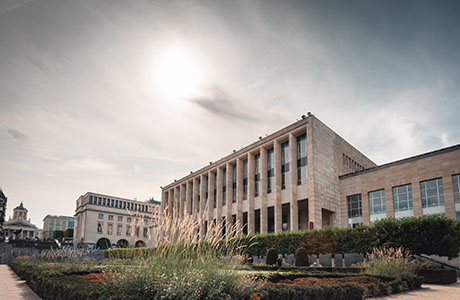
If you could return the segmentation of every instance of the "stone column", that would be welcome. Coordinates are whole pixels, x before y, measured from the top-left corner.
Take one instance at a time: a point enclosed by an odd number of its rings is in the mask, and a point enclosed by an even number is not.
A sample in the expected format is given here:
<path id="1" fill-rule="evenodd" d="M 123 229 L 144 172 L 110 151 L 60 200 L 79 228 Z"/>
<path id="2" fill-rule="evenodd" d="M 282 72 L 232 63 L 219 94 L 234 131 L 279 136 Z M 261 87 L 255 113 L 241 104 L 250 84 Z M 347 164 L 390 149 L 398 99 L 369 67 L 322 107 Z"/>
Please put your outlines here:
<path id="1" fill-rule="evenodd" d="M 232 204 L 233 206 L 232 199 L 232 192 L 233 170 L 233 165 L 227 162 L 226 165 L 226 207 L 225 211 L 226 219 L 226 234 L 229 238 L 231 236 L 232 226 Z"/>
<path id="2" fill-rule="evenodd" d="M 365 190 L 361 189 L 362 208 L 362 216 L 363 224 L 366 225 L 370 225 L 370 210 L 368 194 L 367 190 Z"/>
<path id="3" fill-rule="evenodd" d="M 174 188 L 173 188 L 169 190 L 169 194 L 168 209 L 169 216 L 172 218 L 175 216 L 173 216 L 174 204 Z"/>
<path id="4" fill-rule="evenodd" d="M 222 207 L 223 193 L 222 195 L 223 187 L 223 171 L 221 167 L 218 167 L 217 170 L 217 195 L 216 216 L 216 220 L 217 224 L 221 223 L 222 221 Z"/>
<path id="5" fill-rule="evenodd" d="M 261 176 L 261 201 L 260 218 L 261 226 L 260 226 L 262 235 L 263 234 L 268 232 L 268 222 L 267 199 L 267 150 L 261 146 L 260 150 L 260 154 Z"/>
<path id="6" fill-rule="evenodd" d="M 394 216 L 394 205 L 392 191 L 392 187 L 386 187 L 384 191 L 385 195 L 386 216 L 388 218 L 393 218 Z"/>
<path id="7" fill-rule="evenodd" d="M 455 204 L 453 187 L 452 180 L 452 175 L 450 174 L 444 174 L 442 178 L 443 191 L 444 197 L 444 202 L 446 217 L 456 220 L 456 215 Z"/>
<path id="8" fill-rule="evenodd" d="M 419 217 L 423 215 L 422 203 L 421 196 L 420 188 L 420 184 L 418 180 L 413 180 L 411 184 L 412 188 L 412 193 L 413 205 L 414 215 L 415 217 Z"/>
<path id="9" fill-rule="evenodd" d="M 164 211 L 166 208 L 168 204 L 168 192 L 162 188 L 162 192 L 161 207 L 161 212 L 165 212 Z"/>
<path id="10" fill-rule="evenodd" d="M 275 179 L 274 181 L 275 185 L 273 191 L 275 195 L 274 208 L 274 225 L 275 233 L 282 232 L 282 217 L 281 194 L 281 146 L 278 140 L 274 140 L 274 165 Z"/>
<path id="11" fill-rule="evenodd" d="M 299 231 L 298 224 L 298 211 L 297 188 L 297 151 L 296 138 L 291 132 L 289 135 L 289 148 L 290 170 L 289 169 L 290 182 L 290 231 Z"/>
<path id="12" fill-rule="evenodd" d="M 237 221 L 239 225 L 238 231 L 239 230 L 241 230 L 243 223 L 242 200 L 243 198 L 243 160 L 240 158 L 238 158 L 236 163 L 237 165 L 237 182 L 236 186 L 237 192 L 237 198 L 236 202 L 237 208 Z"/>
<path id="13" fill-rule="evenodd" d="M 205 228 L 204 227 L 204 223 L 206 219 L 207 210 L 206 201 L 206 185 L 207 179 L 205 174 L 201 174 L 200 177 L 201 182 L 200 189 L 200 213 L 198 217 L 199 218 L 200 230 L 200 238 L 202 239 L 204 236 L 204 232 Z"/>
<path id="14" fill-rule="evenodd" d="M 248 214 L 247 212 L 248 218 L 247 217 L 248 223 L 248 234 L 256 233 L 255 232 L 255 211 L 254 207 L 255 189 L 255 165 L 254 154 L 250 153 L 248 153 Z"/>
<path id="15" fill-rule="evenodd" d="M 194 221 L 195 220 L 197 220 L 198 210 L 198 202 L 199 184 L 199 177 L 198 179 L 197 177 L 193 179 L 193 212 L 192 212 Z"/>
<path id="16" fill-rule="evenodd" d="M 180 219 L 182 219 L 184 218 L 184 214 L 185 196 L 185 191 L 186 189 L 184 184 L 181 184 L 180 187 L 179 211 L 179 215 Z"/>
<path id="17" fill-rule="evenodd" d="M 186 189 L 185 210 L 184 216 L 185 215 L 188 217 L 186 218 L 190 218 L 190 213 L 192 206 L 192 181 L 187 181 L 186 185 Z"/>
<path id="18" fill-rule="evenodd" d="M 179 208 L 180 198 L 180 191 L 179 186 L 176 186 L 174 189 L 174 217 L 177 218 L 179 217 L 180 207 Z"/>

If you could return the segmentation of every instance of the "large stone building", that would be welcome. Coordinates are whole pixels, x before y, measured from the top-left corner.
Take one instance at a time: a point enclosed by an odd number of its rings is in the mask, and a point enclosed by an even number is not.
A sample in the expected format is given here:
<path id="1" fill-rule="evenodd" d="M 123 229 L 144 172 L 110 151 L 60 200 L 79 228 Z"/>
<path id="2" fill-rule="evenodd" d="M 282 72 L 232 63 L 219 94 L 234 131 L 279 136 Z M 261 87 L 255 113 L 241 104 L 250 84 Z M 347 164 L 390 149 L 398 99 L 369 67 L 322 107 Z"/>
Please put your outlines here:
<path id="1" fill-rule="evenodd" d="M 10 217 L 8 221 L 4 222 L 3 230 L 3 234 L 5 238 L 14 239 L 27 239 L 42 238 L 42 230 L 37 228 L 37 226 L 31 223 L 27 216 L 28 210 L 24 207 L 22 201 L 13 211 L 13 218 Z"/>
<path id="2" fill-rule="evenodd" d="M 76 202 L 75 224 L 74 231 L 74 245 L 77 247 L 85 247 L 89 245 L 101 248 L 107 248 L 114 244 L 118 247 L 136 247 L 145 246 L 151 237 L 149 228 L 154 225 L 157 214 L 154 208 L 160 206 L 159 202 L 154 200 L 140 201 L 127 199 L 106 195 L 89 192 L 78 198 Z"/>
<path id="3" fill-rule="evenodd" d="M 43 220 L 43 234 L 44 238 L 49 239 L 53 238 L 53 232 L 56 230 L 65 230 L 68 228 L 73 228 L 75 224 L 74 223 L 74 217 L 70 216 L 69 216 L 47 215 Z"/>
<path id="4" fill-rule="evenodd" d="M 227 229 L 237 220 L 245 233 L 260 233 L 303 230 L 328 226 L 335 227 L 353 226 L 360 223 L 366 224 L 383 217 L 443 213 L 452 218 L 459 217 L 460 201 L 458 193 L 460 166 L 460 145 L 380 166 L 376 164 L 338 135 L 310 113 L 300 120 L 241 149 L 162 188 L 162 207 L 167 209 L 168 213 L 180 218 L 187 215 L 200 221 L 201 229 L 205 231 L 210 222 L 225 222 Z M 406 211 L 405 207 L 413 204 L 413 212 Z M 454 194 L 456 200 L 459 204 L 454 205 Z M 404 200 L 410 197 L 411 201 Z"/>

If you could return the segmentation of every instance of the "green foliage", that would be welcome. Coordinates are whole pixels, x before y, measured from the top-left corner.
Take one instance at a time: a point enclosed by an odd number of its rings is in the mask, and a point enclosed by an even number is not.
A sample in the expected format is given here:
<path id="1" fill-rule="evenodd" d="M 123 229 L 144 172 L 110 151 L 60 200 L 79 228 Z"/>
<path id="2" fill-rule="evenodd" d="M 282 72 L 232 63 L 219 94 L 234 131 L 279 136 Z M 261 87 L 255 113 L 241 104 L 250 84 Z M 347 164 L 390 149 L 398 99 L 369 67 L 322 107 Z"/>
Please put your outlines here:
<path id="1" fill-rule="evenodd" d="M 326 228 L 322 230 L 314 230 L 310 232 L 310 234 L 305 237 L 301 244 L 302 248 L 306 250 L 308 254 L 315 254 L 317 255 L 322 254 L 333 253 L 335 250 L 334 232 L 330 228 Z"/>
<path id="2" fill-rule="evenodd" d="M 295 255 L 295 266 L 308 266 L 310 265 L 309 261 L 308 254 L 307 250 L 304 248 L 298 248 Z"/>
<path id="3" fill-rule="evenodd" d="M 266 264 L 269 265 L 274 265 L 276 262 L 277 257 L 278 259 L 278 254 L 276 250 L 272 248 L 270 248 L 267 252 L 266 260 Z"/>
<path id="4" fill-rule="evenodd" d="M 366 274 L 378 276 L 385 276 L 400 279 L 412 278 L 412 277 L 416 276 L 416 272 L 418 265 L 417 261 L 409 259 L 411 255 L 409 251 L 405 250 L 401 247 L 397 248 L 391 248 L 384 247 L 380 248 L 374 248 L 369 256 L 370 261 L 363 265 L 366 267 L 364 273 Z"/>
<path id="5" fill-rule="evenodd" d="M 64 233 L 64 237 L 68 238 L 72 238 L 73 237 L 74 229 L 73 227 L 70 227 L 66 229 Z"/>
<path id="6" fill-rule="evenodd" d="M 63 230 L 54 230 L 53 233 L 53 238 L 56 239 L 62 240 L 63 239 L 65 235 L 65 231 Z"/>

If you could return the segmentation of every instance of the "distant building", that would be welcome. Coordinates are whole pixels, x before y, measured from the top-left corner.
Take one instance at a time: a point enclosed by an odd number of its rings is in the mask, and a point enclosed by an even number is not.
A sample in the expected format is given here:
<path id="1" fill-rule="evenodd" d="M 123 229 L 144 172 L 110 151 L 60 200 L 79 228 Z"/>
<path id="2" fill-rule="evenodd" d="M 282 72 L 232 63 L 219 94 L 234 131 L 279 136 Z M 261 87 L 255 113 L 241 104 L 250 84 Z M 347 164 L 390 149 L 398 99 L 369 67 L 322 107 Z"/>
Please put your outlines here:
<path id="1" fill-rule="evenodd" d="M 37 226 L 31 223 L 27 216 L 28 210 L 24 207 L 22 201 L 13 211 L 13 218 L 10 217 L 8 221 L 4 222 L 3 231 L 4 237 L 7 237 L 11 239 L 27 239 L 40 238 L 41 230 L 37 228 Z"/>
<path id="2" fill-rule="evenodd" d="M 47 215 L 43 220 L 43 237 L 46 238 L 53 238 L 53 231 L 56 230 L 65 230 L 68 228 L 72 228 L 75 224 L 74 217 L 70 216 Z"/>
<path id="3" fill-rule="evenodd" d="M 77 247 L 85 247 L 91 245 L 100 248 L 107 248 L 114 244 L 121 248 L 132 247 L 141 247 L 145 246 L 151 237 L 149 228 L 155 223 L 157 215 L 155 207 L 159 207 L 160 202 L 152 200 L 142 201 L 133 200 L 117 197 L 89 192 L 78 198 L 76 202 L 75 224 L 74 231 L 74 245 Z"/>
<path id="4" fill-rule="evenodd" d="M 7 197 L 5 195 L 2 189 L 0 187 L 0 237 L 2 237 L 3 233 L 3 224 L 5 220 L 6 212 Z"/>

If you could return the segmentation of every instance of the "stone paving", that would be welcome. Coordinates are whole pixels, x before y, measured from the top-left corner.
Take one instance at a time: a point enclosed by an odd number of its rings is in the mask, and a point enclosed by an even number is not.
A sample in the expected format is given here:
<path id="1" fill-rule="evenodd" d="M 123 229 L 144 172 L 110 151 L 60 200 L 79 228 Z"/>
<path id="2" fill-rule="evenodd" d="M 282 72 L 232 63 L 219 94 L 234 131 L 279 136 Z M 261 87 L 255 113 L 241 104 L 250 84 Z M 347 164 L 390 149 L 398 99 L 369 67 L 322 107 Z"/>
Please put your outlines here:
<path id="1" fill-rule="evenodd" d="M 39 297 L 26 285 L 25 281 L 20 279 L 11 269 L 8 265 L 2 264 L 0 266 L 0 300 L 13 300 L 20 299 L 27 300 L 40 300 L 41 298 Z"/>
<path id="2" fill-rule="evenodd" d="M 422 289 L 414 291 L 407 292 L 400 294 L 385 297 L 375 298 L 373 299 L 380 300 L 460 300 L 460 282 L 455 282 L 457 283 L 446 285 L 441 285 L 423 284 Z"/>

